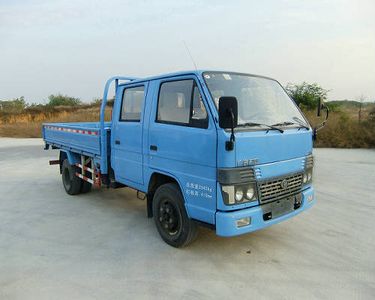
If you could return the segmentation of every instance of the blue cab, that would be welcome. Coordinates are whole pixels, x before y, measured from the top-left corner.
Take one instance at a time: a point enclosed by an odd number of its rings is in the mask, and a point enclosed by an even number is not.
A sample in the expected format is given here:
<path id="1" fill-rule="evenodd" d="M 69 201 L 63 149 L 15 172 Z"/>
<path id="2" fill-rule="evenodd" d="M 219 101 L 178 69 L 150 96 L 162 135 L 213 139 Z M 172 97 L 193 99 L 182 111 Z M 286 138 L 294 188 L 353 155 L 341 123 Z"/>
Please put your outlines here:
<path id="1" fill-rule="evenodd" d="M 43 123 L 42 132 L 46 147 L 61 150 L 58 159 L 49 163 L 59 165 L 64 187 L 68 194 L 73 195 L 90 191 L 92 185 L 103 185 L 114 188 L 129 187 L 137 190 L 139 198 L 146 198 L 147 216 L 154 218 L 156 226 L 163 240 L 174 247 L 184 247 L 195 239 L 199 224 L 215 229 L 217 235 L 229 237 L 247 233 L 284 221 L 313 206 L 316 201 L 312 184 L 313 170 L 313 158 L 312 154 L 314 131 L 300 110 L 277 81 L 267 77 L 241 73 L 214 71 L 189 71 L 146 78 L 114 77 L 108 80 L 105 87 L 100 114 L 100 122 L 88 123 Z M 112 82 L 116 85 L 111 122 L 104 121 L 108 92 Z"/>

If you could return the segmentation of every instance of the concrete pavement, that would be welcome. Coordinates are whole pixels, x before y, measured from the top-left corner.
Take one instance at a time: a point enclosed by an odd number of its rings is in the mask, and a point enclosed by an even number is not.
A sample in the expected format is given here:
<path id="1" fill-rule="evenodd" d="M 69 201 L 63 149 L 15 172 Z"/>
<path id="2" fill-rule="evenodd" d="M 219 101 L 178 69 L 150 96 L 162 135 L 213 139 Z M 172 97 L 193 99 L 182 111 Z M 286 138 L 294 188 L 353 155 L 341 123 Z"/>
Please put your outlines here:
<path id="1" fill-rule="evenodd" d="M 195 243 L 184 249 L 174 249 L 163 242 L 159 236 L 152 219 L 146 219 L 145 202 L 138 200 L 134 191 L 128 189 L 108 190 L 103 188 L 84 195 L 70 196 L 64 192 L 57 166 L 48 166 L 48 159 L 56 159 L 58 151 L 43 151 L 41 139 L 0 139 L 0 299 L 203 299 L 346 299 L 375 299 L 375 150 L 349 150 L 315 149 L 316 164 L 314 181 L 317 191 L 318 203 L 314 208 L 288 221 L 254 233 L 233 238 L 220 238 L 208 229 L 202 228 Z"/>

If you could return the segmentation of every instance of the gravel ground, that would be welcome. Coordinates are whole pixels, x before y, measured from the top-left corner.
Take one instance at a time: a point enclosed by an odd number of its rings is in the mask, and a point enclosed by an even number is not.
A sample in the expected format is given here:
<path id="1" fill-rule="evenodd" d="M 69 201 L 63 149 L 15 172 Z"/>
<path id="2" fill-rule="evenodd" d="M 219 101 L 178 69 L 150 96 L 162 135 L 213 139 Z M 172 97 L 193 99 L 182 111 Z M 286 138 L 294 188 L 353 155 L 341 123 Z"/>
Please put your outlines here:
<path id="1" fill-rule="evenodd" d="M 318 203 L 310 210 L 288 221 L 257 232 L 233 238 L 220 238 L 212 231 L 202 228 L 196 242 L 189 247 L 178 250 L 167 245 L 159 237 L 152 219 L 146 219 L 145 202 L 137 199 L 135 192 L 128 189 L 108 190 L 94 190 L 90 193 L 73 197 L 66 194 L 62 186 L 57 166 L 48 166 L 48 160 L 57 158 L 57 151 L 43 151 L 41 139 L 11 139 L 1 138 L 0 146 L 0 299 L 159 299 L 175 297 L 179 299 L 226 299 L 231 298 L 252 299 L 375 299 L 375 150 L 365 150 L 315 149 L 316 163 L 315 184 Z"/>

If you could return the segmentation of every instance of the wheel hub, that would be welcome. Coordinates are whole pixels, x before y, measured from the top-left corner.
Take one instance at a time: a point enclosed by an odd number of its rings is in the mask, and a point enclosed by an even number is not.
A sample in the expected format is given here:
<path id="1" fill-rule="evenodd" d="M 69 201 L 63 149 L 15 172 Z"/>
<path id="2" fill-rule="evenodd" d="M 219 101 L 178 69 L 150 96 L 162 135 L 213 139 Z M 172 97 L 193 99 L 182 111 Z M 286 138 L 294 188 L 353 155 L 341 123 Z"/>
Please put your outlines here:
<path id="1" fill-rule="evenodd" d="M 165 232 L 166 232 L 170 235 L 175 235 L 178 231 L 179 224 L 176 210 L 173 205 L 172 206 L 169 202 L 165 201 L 166 202 L 162 202 L 159 211 L 159 221 L 161 225 Z"/>

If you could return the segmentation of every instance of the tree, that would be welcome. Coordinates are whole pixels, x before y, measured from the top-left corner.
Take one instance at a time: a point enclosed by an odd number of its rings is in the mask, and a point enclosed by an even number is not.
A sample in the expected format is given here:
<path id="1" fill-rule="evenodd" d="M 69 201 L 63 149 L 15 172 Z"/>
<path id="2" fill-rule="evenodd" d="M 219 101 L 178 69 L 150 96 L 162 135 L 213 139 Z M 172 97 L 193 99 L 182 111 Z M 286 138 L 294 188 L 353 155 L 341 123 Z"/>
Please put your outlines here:
<path id="1" fill-rule="evenodd" d="M 285 88 L 288 93 L 294 100 L 299 107 L 304 108 L 308 110 L 311 110 L 316 108 L 318 104 L 319 98 L 322 98 L 324 101 L 327 97 L 327 93 L 330 91 L 323 88 L 316 83 L 310 84 L 306 82 L 301 83 L 303 84 L 293 84 L 289 83 Z"/>
<path id="2" fill-rule="evenodd" d="M 50 95 L 48 98 L 49 101 L 47 105 L 54 106 L 76 106 L 81 104 L 82 103 L 80 99 L 78 98 L 70 97 L 66 95 L 58 94 L 56 95 Z"/>

